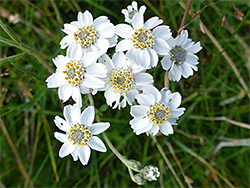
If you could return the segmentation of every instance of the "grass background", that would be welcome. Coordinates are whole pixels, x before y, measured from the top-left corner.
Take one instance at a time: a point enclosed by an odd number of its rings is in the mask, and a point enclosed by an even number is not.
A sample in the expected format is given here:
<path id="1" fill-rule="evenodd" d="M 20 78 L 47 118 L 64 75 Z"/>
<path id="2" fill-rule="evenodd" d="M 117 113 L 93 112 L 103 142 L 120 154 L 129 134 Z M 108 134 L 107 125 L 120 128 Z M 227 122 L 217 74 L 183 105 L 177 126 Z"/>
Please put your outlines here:
<path id="1" fill-rule="evenodd" d="M 145 165 L 152 164 L 158 166 L 161 173 L 159 181 L 145 183 L 144 187 L 191 187 L 250 187 L 249 172 L 249 148 L 236 145 L 249 145 L 249 139 L 246 143 L 243 139 L 249 138 L 249 98 L 247 94 L 248 89 L 243 87 L 238 77 L 241 77 L 248 85 L 249 81 L 249 24 L 249 1 L 205 1 L 193 1 L 190 11 L 193 16 L 194 12 L 201 11 L 194 19 L 189 15 L 187 19 L 189 33 L 193 41 L 201 41 L 203 49 L 199 54 L 199 71 L 192 76 L 177 83 L 171 81 L 170 86 L 171 91 L 179 91 L 183 97 L 182 106 L 188 109 L 174 128 L 176 134 L 169 136 L 156 136 L 157 141 L 163 152 L 161 154 L 153 139 L 144 135 L 136 136 L 133 132 L 128 123 L 131 119 L 129 106 L 119 111 L 110 109 L 105 103 L 105 99 L 102 92 L 94 96 L 95 104 L 102 121 L 109 121 L 111 126 L 106 133 L 111 141 L 122 154 L 128 158 L 140 161 Z M 64 0 L 60 1 L 44 0 L 39 1 L 19 0 L 14 1 L 0 1 L 1 23 L 0 59 L 1 71 L 1 95 L 0 99 L 1 111 L 0 152 L 0 187 L 133 187 L 138 186 L 132 182 L 126 168 L 109 149 L 106 153 L 92 152 L 88 166 L 82 166 L 80 162 L 73 162 L 71 156 L 60 159 L 58 153 L 61 143 L 54 138 L 53 133 L 58 130 L 54 124 L 53 120 L 56 115 L 62 116 L 63 105 L 58 98 L 57 89 L 47 89 L 45 79 L 56 69 L 51 59 L 60 54 L 65 54 L 65 50 L 61 50 L 59 44 L 64 34 L 61 30 L 64 24 L 76 20 L 78 11 L 89 10 L 95 18 L 101 15 L 107 15 L 114 24 L 122 23 L 124 19 L 120 11 L 132 2 L 130 1 L 106 1 L 102 0 L 70 1 Z M 164 23 L 170 26 L 175 37 L 184 12 L 179 0 L 171 1 L 164 0 L 156 1 L 147 1 L 139 1 L 139 5 L 147 5 L 145 20 L 156 15 L 164 17 Z M 164 72 L 159 62 L 157 67 L 149 71 L 154 77 L 156 88 L 161 89 L 164 84 Z M 239 73 L 237 76 L 224 55 L 219 51 L 217 41 L 229 56 Z M 218 144 L 224 140 L 235 147 L 224 147 L 215 155 L 211 155 Z M 222 116 L 238 122 L 217 121 L 213 118 Z M 166 156 L 177 174 L 173 175 L 162 154 Z M 85 105 L 89 105 L 88 97 L 83 95 L 83 101 Z M 20 19 L 13 24 L 13 18 L 16 14 Z M 225 14 L 225 26 L 221 26 Z M 216 38 L 212 41 L 209 32 Z M 73 104 L 72 99 L 65 104 Z M 9 31 L 11 35 L 6 34 L 6 27 Z M 180 179 L 181 185 L 177 182 L 176 178 Z M 248 126 L 244 128 L 238 125 Z"/>

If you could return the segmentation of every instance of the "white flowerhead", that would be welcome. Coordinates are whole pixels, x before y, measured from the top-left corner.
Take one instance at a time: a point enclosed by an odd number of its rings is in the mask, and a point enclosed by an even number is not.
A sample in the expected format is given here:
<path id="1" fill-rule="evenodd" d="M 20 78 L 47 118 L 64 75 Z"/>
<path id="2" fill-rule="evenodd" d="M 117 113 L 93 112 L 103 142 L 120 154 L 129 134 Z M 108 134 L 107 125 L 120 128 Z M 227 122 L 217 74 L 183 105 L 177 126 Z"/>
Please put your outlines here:
<path id="1" fill-rule="evenodd" d="M 181 34 L 174 39 L 172 37 L 168 40 L 167 41 L 170 47 L 170 49 L 168 53 L 161 61 L 162 66 L 164 70 L 169 70 L 169 80 L 178 81 L 181 79 L 181 76 L 185 77 L 183 78 L 187 78 L 192 75 L 193 75 L 193 70 L 197 71 L 198 69 L 197 65 L 199 64 L 198 59 L 198 57 L 194 54 L 198 52 L 202 49 L 200 42 L 198 42 L 194 44 L 191 39 L 188 39 L 188 32 L 189 31 L 185 30 L 181 32 Z"/>
<path id="2" fill-rule="evenodd" d="M 77 103 L 72 106 L 68 105 L 64 107 L 64 114 L 65 120 L 58 116 L 55 117 L 54 121 L 57 127 L 66 133 L 55 132 L 54 135 L 56 139 L 63 143 L 62 147 L 60 148 L 59 155 L 62 158 L 70 154 L 72 155 L 74 161 L 80 160 L 83 165 L 87 165 L 90 157 L 91 152 L 90 148 L 102 152 L 106 152 L 107 149 L 101 139 L 95 136 L 103 132 L 110 127 L 110 123 L 93 123 L 95 114 L 93 105 L 88 107 L 81 113 L 80 111 L 80 107 L 78 103 Z"/>
<path id="3" fill-rule="evenodd" d="M 144 167 L 143 171 L 143 175 L 144 179 L 148 180 L 149 181 L 156 181 L 159 176 L 160 176 L 160 171 L 159 173 L 158 167 L 151 165 L 147 165 L 149 166 Z"/>
<path id="4" fill-rule="evenodd" d="M 130 121 L 130 124 L 135 133 L 138 135 L 142 133 L 146 133 L 148 135 L 156 135 L 160 130 L 164 135 L 168 136 L 169 134 L 173 134 L 173 130 L 172 125 L 177 125 L 176 121 L 184 112 L 186 108 L 178 108 L 181 103 L 181 95 L 177 92 L 171 94 L 171 91 L 164 88 L 159 92 L 154 86 L 149 85 L 143 88 L 143 93 L 136 96 L 137 102 L 140 104 L 131 107 L 131 115 L 135 118 Z"/>
<path id="5" fill-rule="evenodd" d="M 90 88 L 101 88 L 105 86 L 105 82 L 100 79 L 106 77 L 107 71 L 105 65 L 96 62 L 100 55 L 95 52 L 90 52 L 86 54 L 82 57 L 77 54 L 72 48 L 72 51 L 68 50 L 67 56 L 58 55 L 53 61 L 57 68 L 55 73 L 48 77 L 46 81 L 48 88 L 59 88 L 58 91 L 59 98 L 65 103 L 72 95 L 73 101 L 81 103 L 81 93 L 85 94 L 89 92 Z"/>
<path id="6" fill-rule="evenodd" d="M 78 53 L 82 53 L 84 54 L 91 51 L 96 51 L 100 50 L 101 52 L 105 53 L 109 47 L 112 47 L 116 45 L 117 40 L 117 36 L 115 36 L 114 30 L 114 26 L 106 16 L 101 16 L 93 20 L 92 14 L 88 11 L 87 10 L 83 13 L 79 12 L 78 15 L 78 20 L 74 21 L 69 24 L 64 24 L 64 28 L 63 30 L 67 35 L 61 40 L 60 44 L 62 49 L 64 49 L 67 47 L 75 49 Z"/>
<path id="7" fill-rule="evenodd" d="M 125 22 L 129 23 L 130 24 L 132 23 L 132 19 L 134 15 L 138 12 L 142 14 L 144 14 L 144 13 L 146 9 L 146 7 L 144 5 L 139 8 L 139 11 L 138 9 L 138 5 L 136 1 L 133 1 L 131 5 L 127 6 L 127 9 L 122 9 L 121 13 L 122 12 L 124 14 L 125 18 Z"/>
<path id="8" fill-rule="evenodd" d="M 134 102 L 135 96 L 139 94 L 138 90 L 143 86 L 153 83 L 153 78 L 150 74 L 143 72 L 144 68 L 132 62 L 127 58 L 123 52 L 118 52 L 113 55 L 112 61 L 106 54 L 102 56 L 99 61 L 104 64 L 105 64 L 108 70 L 106 81 L 106 86 L 102 89 L 105 90 L 104 95 L 106 99 L 107 105 L 112 106 L 114 101 L 115 103 L 113 109 L 117 107 L 120 109 L 120 107 L 124 108 L 126 105 L 126 100 L 130 106 Z M 121 97 L 124 99 L 120 102 Z"/>
<path id="9" fill-rule="evenodd" d="M 142 66 L 147 69 L 151 68 L 156 66 L 158 62 L 158 55 L 156 54 L 162 55 L 166 55 L 169 50 L 169 46 L 166 41 L 166 40 L 170 38 L 171 34 L 169 26 L 159 26 L 163 21 L 157 17 L 153 17 L 148 20 L 144 23 L 144 19 L 142 14 L 138 12 L 133 16 L 132 23 L 132 27 L 127 24 L 118 24 L 115 28 L 115 33 L 121 37 L 125 40 L 120 41 L 116 47 L 116 51 L 127 51 L 127 56 L 129 57 L 133 56 L 137 59 L 136 63 Z"/>

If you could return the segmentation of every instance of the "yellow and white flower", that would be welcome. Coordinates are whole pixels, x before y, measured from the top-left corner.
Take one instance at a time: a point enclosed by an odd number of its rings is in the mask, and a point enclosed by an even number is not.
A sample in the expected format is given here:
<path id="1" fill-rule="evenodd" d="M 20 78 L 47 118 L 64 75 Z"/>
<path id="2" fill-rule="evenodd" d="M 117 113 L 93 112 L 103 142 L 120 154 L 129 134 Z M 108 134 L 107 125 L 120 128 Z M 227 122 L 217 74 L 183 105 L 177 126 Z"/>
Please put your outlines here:
<path id="1" fill-rule="evenodd" d="M 139 11 L 138 9 L 138 5 L 136 1 L 133 1 L 131 5 L 127 6 L 127 9 L 122 9 L 122 11 L 120 11 L 124 14 L 125 18 L 125 22 L 129 23 L 130 25 L 132 22 L 133 16 L 138 12 L 142 13 L 143 15 L 146 9 L 146 7 L 144 5 L 139 8 Z"/>
<path id="2" fill-rule="evenodd" d="M 101 139 L 96 136 L 106 130 L 110 127 L 110 123 L 93 123 L 95 114 L 93 105 L 88 107 L 81 113 L 80 111 L 80 107 L 78 103 L 73 105 L 68 105 L 64 107 L 64 114 L 65 120 L 58 116 L 55 117 L 54 121 L 57 127 L 66 133 L 55 132 L 54 135 L 56 139 L 63 143 L 63 144 L 59 151 L 59 156 L 62 158 L 70 154 L 72 155 L 74 161 L 80 160 L 83 165 L 87 165 L 91 153 L 91 149 L 102 152 L 106 152 L 107 149 Z"/>
<path id="3" fill-rule="evenodd" d="M 168 70 L 169 70 L 169 80 L 178 81 L 181 79 L 181 76 L 185 77 L 183 78 L 187 78 L 192 75 L 193 75 L 193 70 L 197 72 L 198 68 L 197 65 L 199 64 L 198 59 L 198 57 L 194 54 L 198 52 L 202 49 L 200 42 L 195 43 L 190 39 L 188 39 L 188 32 L 189 31 L 185 30 L 181 32 L 181 34 L 174 39 L 172 37 L 169 39 L 167 41 L 170 47 L 168 54 L 161 60 L 161 62 L 163 69 Z"/>
<path id="4" fill-rule="evenodd" d="M 164 135 L 168 136 L 169 134 L 173 134 L 173 130 L 172 125 L 177 125 L 176 121 L 184 112 L 186 108 L 179 108 L 181 101 L 181 95 L 177 92 L 171 94 L 171 91 L 164 88 L 159 92 L 154 86 L 151 85 L 143 87 L 143 93 L 136 96 L 136 99 L 139 105 L 135 105 L 131 107 L 131 114 L 134 118 L 130 122 L 131 127 L 137 135 L 144 133 L 148 135 L 156 135 L 160 130 Z"/>

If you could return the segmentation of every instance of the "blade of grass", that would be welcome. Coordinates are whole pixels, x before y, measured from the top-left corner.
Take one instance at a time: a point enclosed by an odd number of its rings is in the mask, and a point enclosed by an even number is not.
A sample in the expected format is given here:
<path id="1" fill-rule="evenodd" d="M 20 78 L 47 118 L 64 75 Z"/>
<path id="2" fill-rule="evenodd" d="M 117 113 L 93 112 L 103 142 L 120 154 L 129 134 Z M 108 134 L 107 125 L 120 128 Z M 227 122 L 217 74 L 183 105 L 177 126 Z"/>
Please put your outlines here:
<path id="1" fill-rule="evenodd" d="M 10 29 L 9 29 L 7 25 L 3 23 L 3 22 L 0 18 L 0 25 L 4 31 L 8 34 L 13 41 L 17 43 L 20 41 L 17 36 L 18 35 L 14 35 L 16 34 Z"/>
<path id="2" fill-rule="evenodd" d="M 22 162 L 15 146 L 8 133 L 7 129 L 6 129 L 4 124 L 1 118 L 0 119 L 0 126 L 7 140 L 8 144 L 9 144 L 16 159 L 17 165 L 21 173 L 25 179 L 29 181 L 30 177 L 27 172 L 23 164 L 22 163 Z"/>
<path id="3" fill-rule="evenodd" d="M 213 165 L 209 165 L 211 164 L 209 163 L 204 159 L 190 149 L 179 141 L 175 139 L 174 138 L 175 143 L 179 146 L 185 151 L 197 159 L 208 168 L 209 168 L 211 172 L 216 174 L 217 175 L 230 187 L 235 187 L 235 186 L 231 184 L 228 180 L 215 169 L 211 166 Z"/>
<path id="4" fill-rule="evenodd" d="M 27 54 L 27 52 L 25 52 L 15 55 L 9 56 L 5 58 L 0 59 L 0 65 L 3 63 L 10 61 L 15 61 L 20 58 L 21 58 Z"/>
<path id="5" fill-rule="evenodd" d="M 43 116 L 44 130 L 46 138 L 48 148 L 51 162 L 55 177 L 56 177 L 56 181 L 59 182 L 59 177 L 57 171 L 57 169 L 55 159 L 53 151 L 51 144 L 50 137 L 48 131 L 49 127 L 47 119 L 46 118 L 44 114 Z"/>

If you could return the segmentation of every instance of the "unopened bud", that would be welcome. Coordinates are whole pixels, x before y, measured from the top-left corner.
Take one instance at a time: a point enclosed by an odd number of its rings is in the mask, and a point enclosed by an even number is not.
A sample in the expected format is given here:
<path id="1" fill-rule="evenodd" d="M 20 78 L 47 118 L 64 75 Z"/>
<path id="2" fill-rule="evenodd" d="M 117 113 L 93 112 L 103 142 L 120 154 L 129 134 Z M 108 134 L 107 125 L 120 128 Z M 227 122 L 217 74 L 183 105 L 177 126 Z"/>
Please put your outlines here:
<path id="1" fill-rule="evenodd" d="M 141 162 L 134 160 L 129 160 L 129 163 L 128 163 L 132 170 L 133 169 L 134 171 L 138 171 L 137 172 L 141 170 L 142 169 L 142 165 Z"/>
<path id="2" fill-rule="evenodd" d="M 143 185 L 144 184 L 146 180 L 143 178 L 143 174 L 139 173 L 135 175 L 134 178 L 134 182 L 138 184 L 139 185 Z"/>
<path id="3" fill-rule="evenodd" d="M 152 165 L 150 165 L 146 166 L 143 170 L 143 178 L 149 181 L 157 180 L 157 179 L 160 175 L 160 173 L 157 167 Z"/>
<path id="4" fill-rule="evenodd" d="M 222 19 L 221 27 L 223 27 L 225 23 L 225 14 Z"/>

